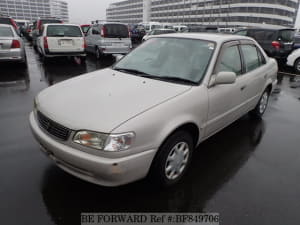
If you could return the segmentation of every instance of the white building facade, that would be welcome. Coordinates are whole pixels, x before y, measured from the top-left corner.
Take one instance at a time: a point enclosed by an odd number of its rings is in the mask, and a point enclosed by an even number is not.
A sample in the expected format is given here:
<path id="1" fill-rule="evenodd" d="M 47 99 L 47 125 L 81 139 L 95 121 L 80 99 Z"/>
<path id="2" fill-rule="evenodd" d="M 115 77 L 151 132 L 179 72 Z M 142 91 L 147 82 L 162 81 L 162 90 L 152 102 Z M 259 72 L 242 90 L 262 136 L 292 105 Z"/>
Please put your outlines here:
<path id="1" fill-rule="evenodd" d="M 7 15 L 15 19 L 24 20 L 28 20 L 33 21 L 40 17 L 55 17 L 63 20 L 67 22 L 69 20 L 68 9 L 68 5 L 66 2 L 59 0 L 0 0 L 0 14 Z"/>
<path id="2" fill-rule="evenodd" d="M 212 25 L 227 26 L 257 26 L 290 27 L 294 27 L 299 5 L 299 0 L 143 0 L 128 0 L 111 4 L 107 10 L 107 19 L 130 23 L 144 22 L 153 21 L 169 23 Z M 148 16 L 144 15 L 148 13 Z"/>

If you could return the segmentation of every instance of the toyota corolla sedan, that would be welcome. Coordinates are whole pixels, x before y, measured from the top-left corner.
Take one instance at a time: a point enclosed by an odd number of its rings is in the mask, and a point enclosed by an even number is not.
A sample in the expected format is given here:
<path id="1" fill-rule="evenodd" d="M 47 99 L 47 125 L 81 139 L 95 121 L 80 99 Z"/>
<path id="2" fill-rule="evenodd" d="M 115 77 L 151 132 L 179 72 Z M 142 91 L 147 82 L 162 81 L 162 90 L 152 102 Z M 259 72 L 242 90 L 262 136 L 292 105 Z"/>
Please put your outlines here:
<path id="1" fill-rule="evenodd" d="M 0 24 L 0 62 L 17 62 L 21 64 L 22 66 L 26 67 L 27 65 L 26 55 L 25 51 L 25 47 L 23 42 L 16 32 L 13 26 L 4 24 Z"/>
<path id="2" fill-rule="evenodd" d="M 195 34 L 187 33 L 162 35 L 150 39 L 109 68 L 83 75 L 47 88 L 36 96 L 34 103 L 34 109 L 30 116 L 31 129 L 43 152 L 65 171 L 84 180 L 105 186 L 118 186 L 147 177 L 160 185 L 169 186 L 178 182 L 186 172 L 195 149 L 201 150 L 200 143 L 249 112 L 256 117 L 261 117 L 266 110 L 270 93 L 277 81 L 276 77 L 278 68 L 275 60 L 268 57 L 257 43 L 249 37 L 215 34 Z"/>

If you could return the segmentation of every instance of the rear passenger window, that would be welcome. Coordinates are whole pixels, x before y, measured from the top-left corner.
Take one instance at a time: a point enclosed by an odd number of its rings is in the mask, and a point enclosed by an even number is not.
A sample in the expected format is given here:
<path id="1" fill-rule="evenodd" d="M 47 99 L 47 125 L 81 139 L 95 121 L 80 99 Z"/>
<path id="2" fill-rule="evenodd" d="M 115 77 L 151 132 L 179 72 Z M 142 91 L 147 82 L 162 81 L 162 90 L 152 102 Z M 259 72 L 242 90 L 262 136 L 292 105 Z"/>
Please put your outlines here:
<path id="1" fill-rule="evenodd" d="M 237 46 L 233 46 L 229 47 L 224 50 L 222 55 L 221 58 L 220 64 L 219 64 L 216 72 L 235 72 L 237 76 L 238 75 L 241 75 L 242 71 L 241 60 L 239 50 Z"/>
<path id="2" fill-rule="evenodd" d="M 247 72 L 249 72 L 259 67 L 262 63 L 260 58 L 259 57 L 257 49 L 254 45 L 241 45 L 241 48 L 243 53 L 245 64 L 246 73 Z"/>

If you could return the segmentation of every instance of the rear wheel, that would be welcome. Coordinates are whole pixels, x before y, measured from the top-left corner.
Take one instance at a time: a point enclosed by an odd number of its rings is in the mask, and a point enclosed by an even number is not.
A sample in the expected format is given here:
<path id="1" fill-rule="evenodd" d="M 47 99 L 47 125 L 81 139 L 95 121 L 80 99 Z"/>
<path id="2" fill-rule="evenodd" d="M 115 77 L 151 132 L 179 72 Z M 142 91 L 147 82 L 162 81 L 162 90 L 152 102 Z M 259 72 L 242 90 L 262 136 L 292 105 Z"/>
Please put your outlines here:
<path id="1" fill-rule="evenodd" d="M 261 118 L 265 112 L 268 104 L 270 94 L 270 90 L 268 89 L 266 89 L 263 93 L 259 101 L 254 110 L 251 111 L 251 114 L 259 118 Z"/>
<path id="2" fill-rule="evenodd" d="M 295 61 L 294 65 L 294 68 L 296 73 L 300 74 L 300 58 L 299 58 Z"/>
<path id="3" fill-rule="evenodd" d="M 101 58 L 102 54 L 99 48 L 100 47 L 96 47 L 96 54 L 95 52 L 96 56 L 96 59 L 99 60 Z"/>
<path id="4" fill-rule="evenodd" d="M 167 187 L 176 184 L 182 178 L 186 171 L 190 163 L 192 154 L 194 147 L 193 140 L 191 136 L 188 132 L 184 131 L 178 131 L 170 136 L 160 148 L 155 158 L 151 167 L 150 174 L 150 178 L 159 184 L 159 185 Z"/>

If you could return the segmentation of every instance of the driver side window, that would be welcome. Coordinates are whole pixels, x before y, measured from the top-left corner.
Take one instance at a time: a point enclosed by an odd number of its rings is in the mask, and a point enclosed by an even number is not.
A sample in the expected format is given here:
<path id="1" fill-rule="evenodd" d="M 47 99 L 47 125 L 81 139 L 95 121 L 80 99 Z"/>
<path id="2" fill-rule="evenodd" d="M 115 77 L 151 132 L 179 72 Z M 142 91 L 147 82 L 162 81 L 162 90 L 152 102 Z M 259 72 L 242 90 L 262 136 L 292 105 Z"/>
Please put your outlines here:
<path id="1" fill-rule="evenodd" d="M 233 72 L 237 74 L 235 75 L 241 75 L 242 73 L 242 66 L 240 54 L 239 49 L 237 45 L 232 46 L 228 47 L 222 52 L 222 54 L 219 63 L 216 69 L 216 73 L 223 72 Z"/>

